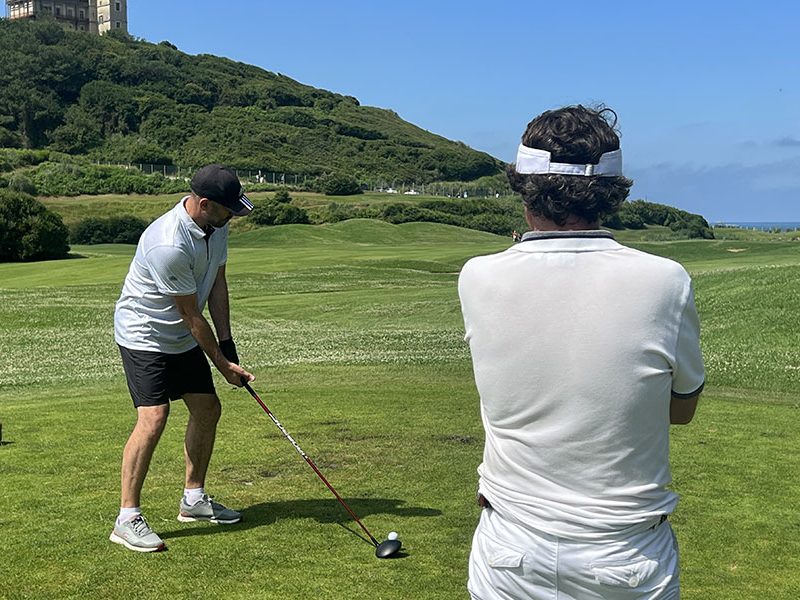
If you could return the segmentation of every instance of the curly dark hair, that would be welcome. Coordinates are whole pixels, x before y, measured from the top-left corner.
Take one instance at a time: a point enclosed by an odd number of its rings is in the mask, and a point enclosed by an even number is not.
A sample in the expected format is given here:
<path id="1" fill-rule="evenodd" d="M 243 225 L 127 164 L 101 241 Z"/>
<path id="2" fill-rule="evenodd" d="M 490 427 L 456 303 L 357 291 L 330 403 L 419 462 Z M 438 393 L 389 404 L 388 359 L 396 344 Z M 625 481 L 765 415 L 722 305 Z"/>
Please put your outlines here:
<path id="1" fill-rule="evenodd" d="M 531 213 L 551 220 L 560 226 L 564 226 L 570 216 L 578 217 L 592 223 L 616 212 L 628 196 L 633 181 L 621 176 L 593 176 L 550 174 L 521 174 L 516 171 L 514 163 L 507 166 L 507 175 L 512 189 L 521 195 L 524 203 Z M 523 146 L 549 151 L 553 162 L 577 164 L 596 164 L 602 154 L 620 149 L 619 137 L 615 130 L 617 117 L 613 110 L 603 107 L 592 109 L 577 105 L 544 112 L 529 123 L 522 137 Z"/>

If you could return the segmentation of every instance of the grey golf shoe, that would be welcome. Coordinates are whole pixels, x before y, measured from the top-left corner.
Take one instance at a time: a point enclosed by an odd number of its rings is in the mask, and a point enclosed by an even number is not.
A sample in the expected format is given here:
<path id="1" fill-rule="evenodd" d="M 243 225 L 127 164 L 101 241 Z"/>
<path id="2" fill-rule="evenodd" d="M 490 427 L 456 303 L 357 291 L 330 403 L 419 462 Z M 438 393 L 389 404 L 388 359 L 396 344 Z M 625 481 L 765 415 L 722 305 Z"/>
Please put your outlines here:
<path id="1" fill-rule="evenodd" d="M 116 523 L 109 539 L 114 543 L 122 545 L 131 550 L 139 552 L 153 552 L 165 550 L 166 546 L 162 539 L 154 532 L 150 528 L 143 516 L 139 515 L 132 519 L 119 524 Z"/>
<path id="2" fill-rule="evenodd" d="M 203 495 L 202 499 L 190 506 L 186 502 L 185 496 L 181 501 L 180 510 L 177 519 L 182 522 L 205 521 L 220 524 L 233 524 L 241 521 L 241 514 L 220 504 L 207 495 Z"/>

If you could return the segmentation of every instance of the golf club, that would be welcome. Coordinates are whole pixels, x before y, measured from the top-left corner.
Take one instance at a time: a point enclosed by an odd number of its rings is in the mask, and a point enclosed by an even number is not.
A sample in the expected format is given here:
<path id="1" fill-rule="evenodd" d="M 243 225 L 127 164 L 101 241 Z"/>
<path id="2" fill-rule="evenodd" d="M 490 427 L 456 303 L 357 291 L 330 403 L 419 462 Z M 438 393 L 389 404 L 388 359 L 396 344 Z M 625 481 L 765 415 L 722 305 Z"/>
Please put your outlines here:
<path id="1" fill-rule="evenodd" d="M 388 558 L 396 554 L 401 549 L 401 543 L 399 539 L 388 539 L 379 543 L 319 470 L 315 464 L 306 454 L 292 437 L 249 384 L 249 382 L 243 377 L 241 380 L 244 387 L 257 402 L 279 429 L 285 437 L 289 440 L 296 450 L 333 494 L 350 515 L 358 524 L 376 548 L 376 557 L 381 558 Z"/>

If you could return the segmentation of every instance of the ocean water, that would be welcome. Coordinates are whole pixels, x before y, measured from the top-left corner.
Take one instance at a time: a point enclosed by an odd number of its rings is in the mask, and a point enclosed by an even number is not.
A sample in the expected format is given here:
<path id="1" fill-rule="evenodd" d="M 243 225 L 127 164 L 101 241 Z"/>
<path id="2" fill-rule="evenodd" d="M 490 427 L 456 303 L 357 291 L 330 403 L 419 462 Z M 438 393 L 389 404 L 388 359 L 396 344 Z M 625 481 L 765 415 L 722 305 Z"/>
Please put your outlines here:
<path id="1" fill-rule="evenodd" d="M 714 226 L 728 226 L 746 229 L 753 229 L 765 231 L 781 230 L 782 231 L 792 231 L 800 229 L 800 222 L 796 221 L 789 221 L 785 222 L 735 222 L 715 223 Z"/>

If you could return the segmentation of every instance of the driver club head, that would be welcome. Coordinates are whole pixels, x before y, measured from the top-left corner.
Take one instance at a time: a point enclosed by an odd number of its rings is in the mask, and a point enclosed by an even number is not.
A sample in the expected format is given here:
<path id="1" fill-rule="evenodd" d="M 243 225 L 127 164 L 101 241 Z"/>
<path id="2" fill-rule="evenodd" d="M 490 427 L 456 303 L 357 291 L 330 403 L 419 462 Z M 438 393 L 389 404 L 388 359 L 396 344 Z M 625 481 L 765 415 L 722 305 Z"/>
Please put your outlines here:
<path id="1" fill-rule="evenodd" d="M 379 558 L 389 558 L 397 554 L 401 547 L 401 543 L 399 539 L 389 540 L 387 539 L 376 546 L 375 556 Z"/>

